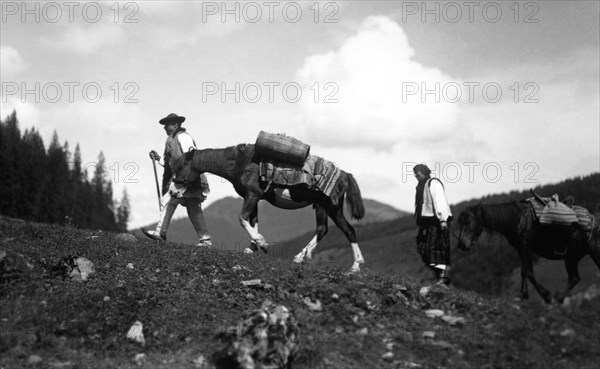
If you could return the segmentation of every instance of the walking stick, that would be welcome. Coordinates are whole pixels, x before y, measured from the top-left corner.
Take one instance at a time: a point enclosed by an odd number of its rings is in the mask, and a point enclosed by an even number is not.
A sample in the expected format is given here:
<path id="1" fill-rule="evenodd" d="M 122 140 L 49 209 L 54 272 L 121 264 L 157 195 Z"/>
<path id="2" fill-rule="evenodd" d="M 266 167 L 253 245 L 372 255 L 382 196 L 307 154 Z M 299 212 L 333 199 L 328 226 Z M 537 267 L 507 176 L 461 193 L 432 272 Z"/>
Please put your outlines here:
<path id="1" fill-rule="evenodd" d="M 154 158 L 152 158 L 153 167 L 155 179 L 156 188 L 157 192 L 159 208 L 159 212 L 162 211 L 162 203 L 160 191 L 159 186 L 157 171 L 156 166 L 156 162 Z"/>

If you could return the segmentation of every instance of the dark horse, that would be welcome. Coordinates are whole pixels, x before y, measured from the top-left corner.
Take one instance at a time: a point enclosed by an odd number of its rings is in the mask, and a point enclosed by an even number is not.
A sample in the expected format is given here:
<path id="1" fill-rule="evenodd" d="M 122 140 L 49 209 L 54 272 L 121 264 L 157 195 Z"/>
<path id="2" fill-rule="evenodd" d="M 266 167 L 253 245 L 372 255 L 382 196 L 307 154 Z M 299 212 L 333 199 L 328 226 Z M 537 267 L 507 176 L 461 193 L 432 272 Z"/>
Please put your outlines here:
<path id="1" fill-rule="evenodd" d="M 600 270 L 600 248 L 599 239 L 600 227 L 592 221 L 592 230 L 588 232 L 567 230 L 543 225 L 536 221 L 533 207 L 526 201 L 487 205 L 480 204 L 466 208 L 457 219 L 460 226 L 459 248 L 468 249 L 478 239 L 484 229 L 502 234 L 517 251 L 521 260 L 521 298 L 528 298 L 527 278 L 547 303 L 551 302 L 550 292 L 537 282 L 533 274 L 532 253 L 548 259 L 557 260 L 564 260 L 568 276 L 568 285 L 565 291 L 557 296 L 559 300 L 563 299 L 567 294 L 580 280 L 578 269 L 578 263 L 584 256 L 589 254 Z M 469 247 L 464 244 L 466 239 Z"/>
<path id="2" fill-rule="evenodd" d="M 197 182 L 201 173 L 207 172 L 221 177 L 231 182 L 235 190 L 244 200 L 243 205 L 239 218 L 241 226 L 245 229 L 252 240 L 250 246 L 243 252 L 250 253 L 260 249 L 266 252 L 268 245 L 264 238 L 258 231 L 258 202 L 263 199 L 277 207 L 285 209 L 297 209 L 313 204 L 316 214 L 316 235 L 300 253 L 294 257 L 294 261 L 300 263 L 307 259 L 311 259 L 313 250 L 328 231 L 328 215 L 342 231 L 350 242 L 353 250 L 354 260 L 351 271 L 356 272 L 360 271 L 360 265 L 364 263 L 363 257 L 358 245 L 354 229 L 345 218 L 343 211 L 344 198 L 347 196 L 352 218 L 359 220 L 364 217 L 365 210 L 359 187 L 351 174 L 342 171 L 336 186 L 341 186 L 337 192 L 341 194 L 335 202 L 323 192 L 309 189 L 304 185 L 289 186 L 285 187 L 272 185 L 265 192 L 259 178 L 259 158 L 255 154 L 254 145 L 247 144 L 218 149 L 192 150 L 180 158 L 176 164 L 174 170 L 177 175 L 177 180 L 187 183 Z"/>

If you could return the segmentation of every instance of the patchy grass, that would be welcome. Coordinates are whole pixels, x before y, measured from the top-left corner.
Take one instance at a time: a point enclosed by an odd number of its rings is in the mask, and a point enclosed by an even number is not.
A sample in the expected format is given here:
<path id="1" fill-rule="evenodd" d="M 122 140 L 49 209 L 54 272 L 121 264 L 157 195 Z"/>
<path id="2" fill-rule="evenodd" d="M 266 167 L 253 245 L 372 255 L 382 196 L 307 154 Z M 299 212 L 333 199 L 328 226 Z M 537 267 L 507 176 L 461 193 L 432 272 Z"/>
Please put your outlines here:
<path id="1" fill-rule="evenodd" d="M 202 250 L 189 245 L 145 241 L 130 243 L 118 240 L 116 234 L 25 222 L 7 218 L 0 218 L 0 250 L 21 253 L 34 268 L 21 278 L 0 285 L 0 368 L 23 368 L 32 354 L 42 357 L 38 367 L 61 368 L 186 368 L 203 367 L 193 362 L 202 355 L 208 359 L 221 345 L 214 337 L 220 330 L 236 324 L 245 311 L 256 309 L 267 299 L 292 309 L 301 325 L 301 346 L 293 368 L 410 368 L 491 368 L 595 368 L 600 359 L 600 298 L 586 301 L 577 309 L 567 309 L 560 306 L 489 298 L 453 288 L 434 287 L 425 298 L 419 292 L 421 285 L 401 275 L 380 275 L 367 270 L 359 275 L 347 276 L 341 271 L 316 265 L 299 265 L 267 255 L 250 255 L 220 250 Z M 52 276 L 51 267 L 66 255 L 82 256 L 95 263 L 96 273 L 88 282 L 80 283 Z M 434 308 L 466 319 L 466 323 L 453 326 L 438 318 L 428 318 L 423 311 Z M 126 333 L 135 321 L 143 322 L 146 346 L 127 340 Z M 240 281 L 259 278 L 274 289 L 243 287 Z M 322 302 L 322 311 L 312 311 L 303 300 L 307 297 Z M 146 357 L 139 366 L 133 359 L 137 353 L 145 353 Z M 434 332 L 434 339 L 422 339 L 424 331 Z M 392 358 L 381 357 L 391 351 Z"/>

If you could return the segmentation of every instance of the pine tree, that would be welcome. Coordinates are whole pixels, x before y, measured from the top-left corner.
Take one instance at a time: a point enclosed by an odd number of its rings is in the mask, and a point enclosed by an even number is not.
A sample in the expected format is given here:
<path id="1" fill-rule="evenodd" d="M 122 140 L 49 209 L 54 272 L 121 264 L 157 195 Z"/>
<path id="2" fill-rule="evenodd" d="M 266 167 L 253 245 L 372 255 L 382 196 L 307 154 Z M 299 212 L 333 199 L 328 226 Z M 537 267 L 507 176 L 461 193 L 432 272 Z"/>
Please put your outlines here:
<path id="1" fill-rule="evenodd" d="M 84 210 L 85 206 L 85 200 L 82 195 L 84 186 L 87 186 L 82 170 L 82 163 L 80 146 L 77 143 L 73 157 L 73 161 L 70 167 L 69 182 L 69 214 L 72 219 L 74 224 L 81 227 L 89 226 L 86 219 L 86 214 Z"/>
<path id="2" fill-rule="evenodd" d="M 0 213 L 10 216 L 18 216 L 18 202 L 20 190 L 19 185 L 19 170 L 21 163 L 19 152 L 19 148 L 21 137 L 18 121 L 16 115 L 16 111 L 13 111 L 0 126 L 0 187 Z"/>
<path id="3" fill-rule="evenodd" d="M 59 223 L 63 222 L 67 213 L 67 203 L 69 199 L 67 198 L 69 170 L 65 152 L 59 142 L 57 131 L 55 131 L 48 150 L 48 156 L 45 168 L 46 173 L 43 190 L 40 212 L 37 219 L 53 223 Z"/>
<path id="4" fill-rule="evenodd" d="M 47 158 L 42 138 L 33 127 L 30 131 L 26 130 L 23 136 L 20 151 L 21 162 L 20 179 L 21 196 L 20 198 L 19 217 L 30 220 L 36 220 L 35 215 L 40 206 L 42 194 L 44 179 L 46 175 L 45 170 L 45 165 Z"/>
<path id="5" fill-rule="evenodd" d="M 122 198 L 117 209 L 117 215 L 116 213 L 117 221 L 117 225 L 118 229 L 122 232 L 127 232 L 127 224 L 129 219 L 130 213 L 130 206 L 128 194 L 126 189 L 124 189 Z"/>
<path id="6" fill-rule="evenodd" d="M 93 178 L 91 183 L 93 191 L 93 208 L 94 215 L 93 224 L 94 226 L 102 229 L 115 230 L 117 226 L 115 220 L 112 188 L 112 184 L 108 178 L 106 168 L 104 153 L 101 151 L 98 157 L 98 161 L 96 164 Z"/>
<path id="7" fill-rule="evenodd" d="M 57 132 L 55 131 L 47 152 L 39 133 L 34 128 L 25 131 L 22 137 L 15 111 L 0 123 L 0 214 L 43 222 L 63 223 L 67 215 L 73 218 L 73 222 L 80 227 L 113 230 L 117 229 L 117 216 L 119 212 L 114 206 L 112 185 L 107 177 L 104 156 L 101 151 L 92 181 L 88 180 L 87 172 L 82 168 L 81 150 L 77 144 L 72 161 L 68 143 L 60 145 Z M 129 216 L 129 203 L 125 195 L 121 206 L 119 224 L 125 227 Z"/>

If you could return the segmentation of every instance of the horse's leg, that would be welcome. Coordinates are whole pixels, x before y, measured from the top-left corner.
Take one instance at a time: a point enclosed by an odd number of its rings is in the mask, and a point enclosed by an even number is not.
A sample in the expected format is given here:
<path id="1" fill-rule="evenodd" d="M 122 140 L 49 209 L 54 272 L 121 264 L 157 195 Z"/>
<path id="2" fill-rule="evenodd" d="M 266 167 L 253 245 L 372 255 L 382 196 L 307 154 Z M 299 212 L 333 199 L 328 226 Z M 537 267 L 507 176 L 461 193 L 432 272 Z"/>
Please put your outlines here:
<path id="1" fill-rule="evenodd" d="M 590 240 L 587 244 L 590 256 L 595 263 L 599 270 L 600 268 L 600 226 L 596 225 L 595 229 L 590 232 L 594 232 L 593 233 Z"/>
<path id="2" fill-rule="evenodd" d="M 263 236 L 257 231 L 257 227 L 252 226 L 250 221 L 251 215 L 256 208 L 260 197 L 253 193 L 249 193 L 244 197 L 244 202 L 241 213 L 239 218 L 241 226 L 244 228 L 252 240 L 255 244 L 266 253 L 268 245 L 265 240 Z"/>
<path id="3" fill-rule="evenodd" d="M 350 270 L 351 273 L 355 273 L 360 271 L 360 265 L 364 264 L 364 259 L 358 244 L 354 228 L 349 223 L 344 216 L 342 208 L 343 204 L 343 200 L 339 202 L 342 203 L 338 206 L 334 206 L 329 213 L 329 215 L 336 225 L 345 235 L 349 241 L 350 241 L 353 253 L 354 261 Z"/>
<path id="4" fill-rule="evenodd" d="M 567 257 L 564 261 L 568 276 L 568 284 L 566 290 L 562 293 L 558 294 L 556 297 L 559 302 L 562 302 L 572 288 L 573 288 L 578 284 L 580 280 L 580 276 L 578 270 L 578 263 L 581 258 L 573 257 Z"/>
<path id="5" fill-rule="evenodd" d="M 522 254 L 522 252 L 518 252 L 521 260 L 521 267 L 520 271 L 521 277 L 521 286 L 520 290 L 521 298 L 523 299 L 527 299 L 529 298 L 528 291 L 528 276 L 527 263 L 525 262 L 525 258 Z"/>
<path id="6" fill-rule="evenodd" d="M 258 231 L 258 206 L 255 206 L 250 215 L 249 218 L 250 225 L 256 233 L 260 233 Z M 258 251 L 258 247 L 257 243 L 253 240 L 251 240 L 250 246 L 245 249 L 244 248 L 244 253 L 248 254 L 251 253 Z"/>
<path id="7" fill-rule="evenodd" d="M 551 293 L 546 289 L 535 279 L 533 267 L 532 256 L 533 255 L 532 246 L 535 242 L 543 242 L 544 240 L 537 237 L 535 232 L 532 218 L 528 216 L 522 216 L 519 222 L 520 231 L 515 234 L 506 236 L 507 239 L 512 246 L 515 247 L 519 254 L 521 261 L 521 297 L 525 299 L 529 298 L 528 293 L 527 279 L 532 284 L 546 303 L 551 303 Z"/>
<path id="8" fill-rule="evenodd" d="M 523 250 L 520 254 L 522 263 L 521 269 L 522 285 L 521 290 L 522 298 L 528 298 L 527 287 L 527 283 L 526 279 L 530 281 L 547 304 L 551 302 L 551 296 L 550 292 L 539 283 L 535 278 L 533 269 L 532 252 L 528 248 Z"/>
<path id="9" fill-rule="evenodd" d="M 521 282 L 520 295 L 521 299 L 529 299 L 528 288 L 528 264 L 527 259 L 531 260 L 531 253 L 529 253 L 529 257 L 526 256 L 524 250 L 523 243 L 518 237 L 514 236 L 507 236 L 506 237 L 510 245 L 514 247 L 518 254 L 521 261 L 521 266 L 520 270 L 521 278 Z"/>
<path id="10" fill-rule="evenodd" d="M 325 209 L 319 205 L 315 205 L 316 223 L 316 234 L 311 240 L 303 249 L 303 250 L 294 257 L 293 261 L 297 263 L 302 263 L 305 259 L 309 260 L 312 259 L 312 253 L 316 246 L 327 233 L 328 231 L 327 217 L 327 213 Z"/>

